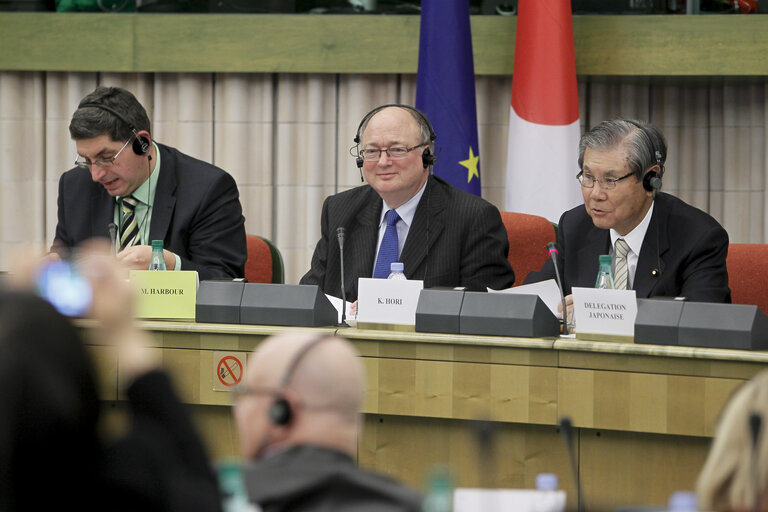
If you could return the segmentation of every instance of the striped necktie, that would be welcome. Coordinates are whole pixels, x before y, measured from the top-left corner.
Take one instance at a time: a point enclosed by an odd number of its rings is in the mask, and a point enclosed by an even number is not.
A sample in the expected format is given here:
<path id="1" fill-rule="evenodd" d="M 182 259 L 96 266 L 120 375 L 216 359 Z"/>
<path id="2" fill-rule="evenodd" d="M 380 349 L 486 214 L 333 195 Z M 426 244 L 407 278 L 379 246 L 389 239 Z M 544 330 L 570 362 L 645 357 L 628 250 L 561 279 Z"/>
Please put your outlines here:
<path id="1" fill-rule="evenodd" d="M 120 249 L 121 251 L 138 243 L 139 239 L 139 229 L 135 213 L 135 207 L 139 202 L 131 195 L 121 198 L 122 211 L 120 239 Z"/>
<path id="2" fill-rule="evenodd" d="M 615 289 L 619 289 L 623 290 L 628 289 L 628 266 L 627 255 L 630 249 L 628 245 L 624 239 L 620 238 L 615 241 L 615 276 L 614 281 Z"/>
<path id="3" fill-rule="evenodd" d="M 374 278 L 387 278 L 390 273 L 391 263 L 398 261 L 398 237 L 396 225 L 400 218 L 395 210 L 388 210 L 385 215 L 385 220 L 387 225 L 379 250 L 373 275 Z"/>

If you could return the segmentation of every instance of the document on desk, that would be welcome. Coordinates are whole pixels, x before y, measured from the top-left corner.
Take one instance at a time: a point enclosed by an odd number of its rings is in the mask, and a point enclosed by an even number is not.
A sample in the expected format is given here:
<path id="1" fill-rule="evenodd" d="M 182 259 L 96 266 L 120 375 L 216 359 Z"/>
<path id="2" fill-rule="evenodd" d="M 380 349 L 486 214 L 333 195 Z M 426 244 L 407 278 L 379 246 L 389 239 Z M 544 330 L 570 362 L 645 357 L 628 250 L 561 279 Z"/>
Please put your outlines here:
<path id="1" fill-rule="evenodd" d="M 343 300 L 340 298 L 327 294 L 325 295 L 337 311 L 338 323 L 341 323 L 342 319 L 342 310 Z M 354 320 L 355 316 L 351 314 L 351 308 L 353 303 L 348 301 L 346 304 L 346 316 L 347 324 L 350 325 L 349 322 Z"/>
<path id="2" fill-rule="evenodd" d="M 562 314 L 558 312 L 558 306 L 561 302 L 560 292 L 555 280 L 551 279 L 545 281 L 519 286 L 503 290 L 493 290 L 488 287 L 488 292 L 495 293 L 528 294 L 526 295 L 538 295 L 557 318 L 562 319 Z"/>

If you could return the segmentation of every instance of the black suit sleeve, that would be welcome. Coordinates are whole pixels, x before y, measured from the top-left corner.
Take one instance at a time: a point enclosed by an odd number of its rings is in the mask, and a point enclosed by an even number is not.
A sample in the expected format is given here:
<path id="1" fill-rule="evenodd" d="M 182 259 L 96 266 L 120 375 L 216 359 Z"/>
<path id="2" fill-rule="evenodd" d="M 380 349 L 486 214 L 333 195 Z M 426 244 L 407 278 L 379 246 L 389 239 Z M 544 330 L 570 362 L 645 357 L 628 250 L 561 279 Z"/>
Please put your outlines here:
<path id="1" fill-rule="evenodd" d="M 727 252 L 729 243 L 727 232 L 719 225 L 713 227 L 697 239 L 697 243 L 690 253 L 688 261 L 683 265 L 681 295 L 692 301 L 703 302 L 731 302 L 726 263 Z"/>
<path id="2" fill-rule="evenodd" d="M 328 293 L 333 293 L 326 290 L 325 284 L 326 278 L 329 241 L 328 237 L 329 233 L 329 212 L 328 214 L 330 196 L 323 203 L 321 218 L 321 236 L 316 246 L 312 257 L 310 270 L 300 279 L 300 284 L 305 285 L 317 285 Z"/>
<path id="3" fill-rule="evenodd" d="M 508 237 L 500 215 L 498 209 L 488 203 L 481 208 L 472 222 L 463 245 L 461 265 L 461 286 L 465 286 L 471 290 L 486 291 L 487 286 L 493 289 L 506 289 L 514 285 L 514 273 L 509 264 L 507 258 L 509 247 Z"/>
<path id="4" fill-rule="evenodd" d="M 186 245 L 188 256 L 181 255 L 181 269 L 197 271 L 201 280 L 207 279 L 243 277 L 245 260 L 247 253 L 244 224 L 237 186 L 233 178 L 228 174 L 222 173 L 211 185 L 204 195 L 190 225 L 186 229 Z"/>

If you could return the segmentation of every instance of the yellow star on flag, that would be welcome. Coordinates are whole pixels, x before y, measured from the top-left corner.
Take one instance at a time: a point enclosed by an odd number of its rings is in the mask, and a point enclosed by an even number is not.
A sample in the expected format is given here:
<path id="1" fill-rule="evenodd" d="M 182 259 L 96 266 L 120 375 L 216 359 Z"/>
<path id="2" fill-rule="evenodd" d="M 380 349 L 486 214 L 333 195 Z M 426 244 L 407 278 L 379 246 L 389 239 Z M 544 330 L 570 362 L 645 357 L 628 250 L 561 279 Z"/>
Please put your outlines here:
<path id="1" fill-rule="evenodd" d="M 468 176 L 467 183 L 470 183 L 473 177 L 477 177 L 479 180 L 478 164 L 479 160 L 479 156 L 474 155 L 472 147 L 470 145 L 469 150 L 469 158 L 458 163 L 468 169 Z"/>

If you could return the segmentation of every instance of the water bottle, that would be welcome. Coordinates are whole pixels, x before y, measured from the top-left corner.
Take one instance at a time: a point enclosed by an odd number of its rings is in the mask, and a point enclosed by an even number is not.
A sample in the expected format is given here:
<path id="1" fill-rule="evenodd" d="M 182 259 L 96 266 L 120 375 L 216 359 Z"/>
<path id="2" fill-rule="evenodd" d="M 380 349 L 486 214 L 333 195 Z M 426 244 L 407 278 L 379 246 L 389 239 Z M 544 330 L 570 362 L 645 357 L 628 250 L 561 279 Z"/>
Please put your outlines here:
<path id="1" fill-rule="evenodd" d="M 387 279 L 404 280 L 408 280 L 404 274 L 404 264 L 401 262 L 393 262 L 390 266 L 390 273 Z"/>
<path id="2" fill-rule="evenodd" d="M 698 512 L 698 505 L 695 493 L 688 491 L 676 491 L 670 495 L 668 503 L 668 512 Z"/>
<path id="3" fill-rule="evenodd" d="M 615 289 L 612 271 L 612 259 L 610 255 L 599 255 L 599 268 L 595 286 L 595 288 L 602 289 Z"/>
<path id="4" fill-rule="evenodd" d="M 149 270 L 160 270 L 165 271 L 166 267 L 165 260 L 163 252 L 163 240 L 152 240 L 152 254 L 149 266 Z"/>
<path id="5" fill-rule="evenodd" d="M 428 488 L 422 504 L 422 512 L 451 512 L 453 507 L 453 487 L 451 474 L 448 468 L 440 467 L 436 467 L 431 470 L 428 480 Z"/>
<path id="6" fill-rule="evenodd" d="M 565 509 L 566 499 L 565 492 L 558 489 L 558 480 L 557 475 L 550 473 L 539 473 L 536 478 L 536 487 L 540 494 L 535 501 L 534 508 L 536 512 L 563 512 Z"/>

